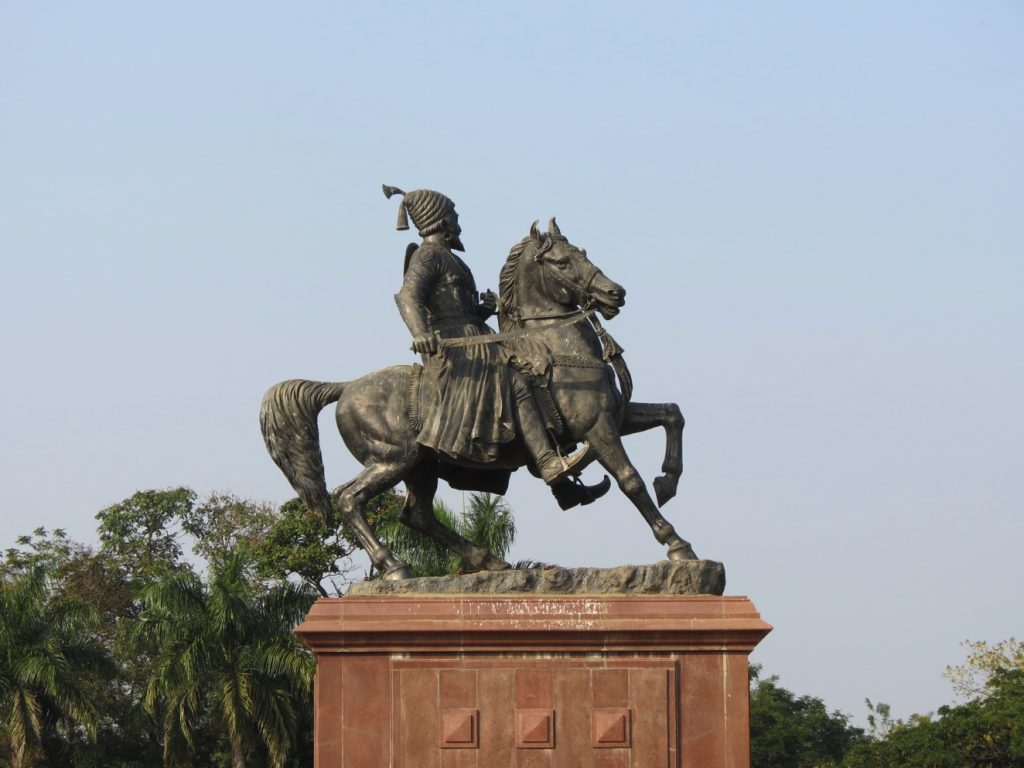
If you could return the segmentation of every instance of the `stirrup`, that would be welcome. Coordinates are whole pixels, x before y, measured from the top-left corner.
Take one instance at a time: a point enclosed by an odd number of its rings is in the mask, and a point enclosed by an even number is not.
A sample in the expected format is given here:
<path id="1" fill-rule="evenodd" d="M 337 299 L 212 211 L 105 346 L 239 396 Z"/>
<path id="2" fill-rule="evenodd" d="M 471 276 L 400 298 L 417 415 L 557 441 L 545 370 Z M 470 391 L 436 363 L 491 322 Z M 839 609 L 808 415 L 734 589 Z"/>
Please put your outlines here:
<path id="1" fill-rule="evenodd" d="M 583 469 L 589 459 L 590 445 L 587 441 L 583 441 L 581 447 L 576 451 L 568 456 L 562 456 L 559 452 L 548 459 L 540 469 L 542 479 L 549 485 L 577 474 Z"/>

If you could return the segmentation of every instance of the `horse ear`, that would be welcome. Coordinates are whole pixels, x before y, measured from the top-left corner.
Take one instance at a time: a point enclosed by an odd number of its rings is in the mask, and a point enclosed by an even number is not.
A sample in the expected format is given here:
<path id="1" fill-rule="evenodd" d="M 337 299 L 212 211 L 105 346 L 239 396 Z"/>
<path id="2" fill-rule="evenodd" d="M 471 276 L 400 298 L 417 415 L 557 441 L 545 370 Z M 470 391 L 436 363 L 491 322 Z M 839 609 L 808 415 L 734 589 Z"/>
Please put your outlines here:
<path id="1" fill-rule="evenodd" d="M 539 232 L 538 225 L 539 222 L 536 219 L 531 226 L 529 235 L 532 240 L 539 243 L 541 239 L 541 236 Z"/>
<path id="2" fill-rule="evenodd" d="M 554 217 L 552 217 L 549 222 L 548 228 L 548 232 L 551 236 L 558 237 L 562 236 L 559 228 Z"/>

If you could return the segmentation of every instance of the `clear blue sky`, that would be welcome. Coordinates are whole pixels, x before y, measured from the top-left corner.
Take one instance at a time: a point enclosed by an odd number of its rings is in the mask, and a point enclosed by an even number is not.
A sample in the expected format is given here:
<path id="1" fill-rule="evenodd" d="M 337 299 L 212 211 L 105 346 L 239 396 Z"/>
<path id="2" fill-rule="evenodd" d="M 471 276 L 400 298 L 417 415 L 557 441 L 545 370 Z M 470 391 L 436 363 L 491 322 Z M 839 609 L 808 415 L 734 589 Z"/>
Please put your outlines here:
<path id="1" fill-rule="evenodd" d="M 1019 1 L 696 2 L 625 4 L 303 2 L 49 3 L 7 0 L 0 5 L 0 253 L 2 259 L 0 433 L 0 547 L 40 524 L 92 541 L 95 511 L 142 488 L 187 485 L 281 502 L 291 490 L 264 452 L 256 418 L 262 392 L 283 377 L 343 380 L 413 357 L 393 302 L 408 234 L 394 232 L 395 204 L 382 198 L 380 184 L 441 189 L 458 202 L 469 256 L 481 287 L 496 287 L 500 262 L 533 220 L 557 216 L 565 234 L 630 291 L 626 309 L 609 327 L 626 350 L 640 400 L 676 400 L 687 417 L 684 482 L 666 512 L 701 555 L 726 562 L 730 594 L 748 594 L 776 629 L 754 656 L 786 686 L 862 718 L 864 697 L 890 702 L 898 715 L 933 709 L 953 697 L 940 672 L 962 657 L 958 641 L 1024 635 L 1021 592 L 1024 279 L 1024 5 Z M 637 513 L 615 492 L 587 509 L 559 513 L 538 481 L 516 476 L 509 497 L 521 528 L 515 555 L 576 566 L 655 561 L 664 555 Z M 339 484 L 355 473 L 327 413 L 322 421 L 329 482 Z M 658 474 L 663 440 L 655 433 L 626 443 L 647 479 Z"/>

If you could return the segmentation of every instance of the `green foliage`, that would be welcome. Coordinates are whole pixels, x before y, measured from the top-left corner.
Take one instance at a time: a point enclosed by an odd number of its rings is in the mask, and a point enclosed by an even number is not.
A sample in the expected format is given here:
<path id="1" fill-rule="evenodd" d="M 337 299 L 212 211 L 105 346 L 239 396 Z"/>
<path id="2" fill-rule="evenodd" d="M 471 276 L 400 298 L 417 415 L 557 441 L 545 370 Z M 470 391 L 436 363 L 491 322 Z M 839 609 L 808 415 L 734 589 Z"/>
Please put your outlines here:
<path id="1" fill-rule="evenodd" d="M 404 525 L 400 520 L 404 498 L 394 490 L 378 497 L 376 505 L 368 516 L 383 543 L 408 565 L 415 576 L 447 575 L 461 572 L 464 567 L 461 558 L 422 534 Z M 434 500 L 433 512 L 436 518 L 455 532 L 477 545 L 485 547 L 497 557 L 504 558 L 514 540 L 516 531 L 511 510 L 501 497 L 485 493 L 472 493 L 464 513 L 458 514 L 440 500 Z"/>
<path id="2" fill-rule="evenodd" d="M 223 553 L 242 547 L 252 548 L 264 540 L 278 516 L 272 505 L 239 497 L 233 494 L 221 492 L 212 494 L 200 503 L 181 509 L 180 516 L 182 530 L 194 537 L 193 551 L 208 562 L 212 562 Z"/>
<path id="3" fill-rule="evenodd" d="M 96 517 L 99 521 L 98 531 L 102 553 L 127 574 L 130 581 L 145 581 L 155 576 L 180 567 L 182 549 L 179 540 L 179 525 L 192 515 L 197 495 L 187 487 L 177 489 L 140 491 L 123 501 L 99 512 Z"/>
<path id="4" fill-rule="evenodd" d="M 86 668 L 76 670 L 77 685 L 99 715 L 95 727 L 96 739 L 90 739 L 82 728 L 44 729 L 40 752 L 45 755 L 44 765 L 70 765 L 83 768 L 147 768 L 159 760 L 159 750 L 154 751 L 157 742 L 150 735 L 151 723 L 138 705 L 140 697 L 134 697 L 135 682 L 141 680 L 145 659 L 122 652 L 118 642 L 118 627 L 135 614 L 135 594 L 127 579 L 127 574 L 108 557 L 68 538 L 64 531 L 39 528 L 32 535 L 18 538 L 18 547 L 7 550 L 2 570 L 6 579 L 13 579 L 31 569 L 41 569 L 46 575 L 50 600 L 68 600 L 89 606 L 93 614 L 89 627 L 90 634 L 114 676 L 93 674 Z"/>
<path id="5" fill-rule="evenodd" d="M 98 621 L 96 613 L 81 600 L 54 594 L 43 563 L 34 563 L 15 575 L 5 577 L 0 586 L 0 745 L 11 768 L 33 766 L 43 754 L 43 739 L 57 732 L 66 734 L 81 729 L 91 737 L 95 737 L 100 719 L 100 713 L 91 692 L 111 678 L 114 671 L 110 658 L 92 633 Z"/>
<path id="6" fill-rule="evenodd" d="M 286 576 L 301 575 L 307 582 L 339 570 L 335 562 L 352 550 L 337 534 L 321 524 L 297 523 L 301 505 L 294 501 L 281 510 L 226 494 L 215 494 L 200 502 L 189 488 L 142 491 L 98 513 L 100 547 L 96 551 L 68 538 L 63 530 L 38 529 L 6 550 L 0 570 L 5 597 L 12 594 L 10 586 L 32 576 L 46 585 L 38 604 L 24 612 L 34 620 L 20 634 L 11 629 L 19 614 L 4 605 L 5 658 L 16 659 L 33 635 L 48 648 L 61 648 L 54 633 L 71 624 L 57 620 L 58 606 L 75 606 L 88 620 L 71 639 L 92 649 L 105 664 L 102 675 L 87 664 L 54 663 L 60 690 L 25 693 L 35 695 L 40 705 L 20 711 L 38 714 L 27 729 L 8 717 L 13 666 L 4 665 L 0 687 L 0 766 L 10 768 L 11 735 L 27 734 L 21 765 L 72 766 L 79 768 L 150 768 L 161 763 L 166 743 L 174 754 L 185 753 L 193 765 L 214 766 L 239 764 L 237 758 L 250 758 L 255 765 L 311 765 L 311 701 L 307 691 L 312 659 L 299 648 L 291 632 L 311 601 L 310 592 L 287 583 Z M 144 641 L 161 621 L 152 596 L 170 583 L 197 585 L 207 608 L 228 593 L 223 575 L 237 561 L 245 564 L 234 572 L 233 592 L 250 608 L 234 617 L 247 639 L 236 643 L 243 671 L 235 677 L 243 710 L 239 728 L 230 729 L 223 704 L 233 699 L 209 686 L 220 677 L 209 673 L 196 707 L 177 710 L 188 725 L 167 732 L 167 702 L 176 695 L 172 677 L 156 675 L 174 669 L 171 645 Z M 204 623 L 194 614 L 163 618 L 168 640 Z M 211 564 L 211 580 L 202 581 L 185 558 L 186 537 L 194 538 L 192 550 Z M 209 612 L 205 624 L 217 627 Z M 218 654 L 203 652 L 207 662 Z M 270 717 L 269 725 L 255 717 Z"/>
<path id="7" fill-rule="evenodd" d="M 4 562 L 0 567 L 0 575 L 11 577 L 37 567 L 45 572 L 56 595 L 80 599 L 98 613 L 99 622 L 94 631 L 108 647 L 113 640 L 113 632 L 117 618 L 128 614 L 133 594 L 123 575 L 110 559 L 69 538 L 61 528 L 48 531 L 44 528 L 37 528 L 32 535 L 17 538 L 18 548 L 7 549 Z"/>
<path id="8" fill-rule="evenodd" d="M 265 591 L 259 586 L 251 565 L 242 551 L 236 550 L 216 560 L 205 583 L 193 572 L 170 573 L 143 591 L 144 612 L 133 633 L 136 644 L 154 660 L 144 700 L 146 710 L 161 722 L 165 765 L 173 765 L 201 751 L 203 729 L 211 727 L 228 737 L 232 765 L 265 760 L 270 766 L 283 767 L 296 742 L 297 712 L 307 700 L 315 664 L 312 656 L 301 648 L 291 630 L 307 612 L 313 597 L 304 589 L 284 583 Z"/>
<path id="9" fill-rule="evenodd" d="M 16 541 L 17 546 L 6 549 L 4 560 L 0 567 L 0 576 L 11 576 L 25 572 L 39 565 L 48 573 L 56 570 L 81 553 L 89 551 L 85 546 L 71 540 L 63 529 L 55 529 L 51 532 L 44 527 L 34 529 L 32 534 L 18 537 Z"/>
<path id="10" fill-rule="evenodd" d="M 345 578 L 344 560 L 354 552 L 347 529 L 335 530 L 295 498 L 276 511 L 272 505 L 248 500 L 229 493 L 215 493 L 200 502 L 189 488 L 142 491 L 98 513 L 101 554 L 105 563 L 123 572 L 127 583 L 136 591 L 169 572 L 192 567 L 183 559 L 182 534 L 193 537 L 192 551 L 210 564 L 236 548 L 250 552 L 261 577 L 272 581 L 297 576 L 325 596 L 331 594 L 323 585 L 324 580 L 330 579 L 336 595 L 343 591 L 331 577 Z"/>
<path id="11" fill-rule="evenodd" d="M 325 580 L 330 581 L 335 594 L 340 594 L 341 590 L 335 579 L 345 579 L 347 571 L 343 566 L 344 561 L 354 552 L 355 547 L 338 531 L 331 526 L 319 515 L 311 511 L 298 499 L 293 499 L 281 506 L 264 535 L 250 546 L 259 574 L 265 578 L 284 579 L 291 575 L 296 575 L 326 598 L 332 594 L 322 585 Z"/>
<path id="12" fill-rule="evenodd" d="M 876 740 L 880 740 L 886 738 L 897 725 L 902 725 L 901 721 L 894 720 L 891 714 L 891 707 L 886 703 L 880 702 L 874 705 L 870 699 L 865 699 L 865 703 L 868 710 L 867 719 L 870 737 Z"/>
<path id="13" fill-rule="evenodd" d="M 965 698 L 974 698 L 990 692 L 990 684 L 994 677 L 1013 670 L 1024 670 L 1024 644 L 1012 637 L 1006 640 L 990 646 L 986 641 L 966 641 L 961 644 L 970 651 L 964 664 L 947 667 L 943 676 L 950 680 L 956 693 Z"/>
<path id="14" fill-rule="evenodd" d="M 829 713 L 821 699 L 809 696 L 798 696 L 778 685 L 778 676 L 761 679 L 759 666 L 751 665 L 750 672 L 751 768 L 835 768 L 851 746 L 863 740 L 863 730 L 849 725 L 849 717 L 837 711 Z"/>
<path id="15" fill-rule="evenodd" d="M 477 545 L 485 547 L 495 556 L 504 559 L 514 540 L 517 532 L 512 511 L 502 497 L 486 493 L 472 493 L 469 498 L 469 503 L 461 520 L 463 536 Z"/>
<path id="16" fill-rule="evenodd" d="M 1024 768 L 1024 669 L 1003 669 L 992 672 L 983 694 L 965 704 L 940 708 L 936 716 L 915 716 L 906 722 L 889 720 L 880 738 L 852 749 L 842 768 L 998 768 Z"/>

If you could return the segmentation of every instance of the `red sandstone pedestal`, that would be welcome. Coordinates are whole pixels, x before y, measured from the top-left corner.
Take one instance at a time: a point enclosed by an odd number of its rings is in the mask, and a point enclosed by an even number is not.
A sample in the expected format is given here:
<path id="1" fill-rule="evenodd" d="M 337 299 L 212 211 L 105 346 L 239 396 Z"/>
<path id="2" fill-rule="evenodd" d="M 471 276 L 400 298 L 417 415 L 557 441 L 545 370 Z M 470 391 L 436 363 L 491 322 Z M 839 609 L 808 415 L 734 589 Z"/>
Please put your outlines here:
<path id="1" fill-rule="evenodd" d="M 749 764 L 748 654 L 770 630 L 747 598 L 706 596 L 548 595 L 496 596 L 452 595 L 448 596 L 354 597 L 319 600 L 296 632 L 319 660 L 315 689 L 315 768 L 618 768 L 747 768 Z"/>

